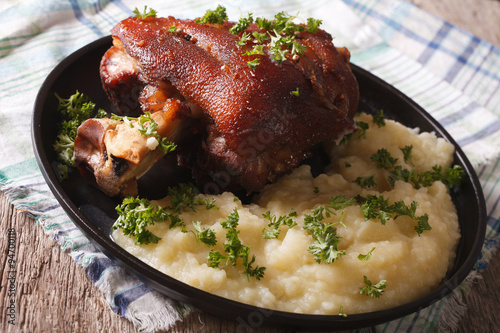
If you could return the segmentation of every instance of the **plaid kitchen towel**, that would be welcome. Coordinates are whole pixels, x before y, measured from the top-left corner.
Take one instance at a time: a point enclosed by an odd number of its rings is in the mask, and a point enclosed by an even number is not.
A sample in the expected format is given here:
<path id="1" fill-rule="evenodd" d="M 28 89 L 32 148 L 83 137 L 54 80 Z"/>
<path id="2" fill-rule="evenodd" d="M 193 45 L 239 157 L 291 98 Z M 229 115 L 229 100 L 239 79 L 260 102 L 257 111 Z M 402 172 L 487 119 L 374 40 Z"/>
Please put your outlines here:
<path id="1" fill-rule="evenodd" d="M 138 331 L 149 332 L 169 328 L 191 311 L 190 306 L 169 299 L 140 282 L 98 251 L 73 224 L 52 195 L 39 170 L 32 150 L 30 122 L 35 96 L 44 79 L 59 62 L 75 50 L 109 33 L 112 26 L 132 13 L 133 8 L 147 6 L 157 10 L 160 16 L 172 15 L 182 18 L 194 18 L 220 3 L 226 7 L 231 20 L 238 20 L 240 13 L 253 12 L 255 16 L 273 17 L 275 13 L 282 11 L 323 20 L 323 28 L 334 36 L 336 45 L 350 47 L 353 62 L 380 77 L 408 95 L 436 118 L 458 142 L 474 165 L 483 187 L 488 213 L 488 229 L 483 249 L 474 272 L 486 269 L 490 255 L 498 246 L 500 213 L 500 49 L 404 1 L 389 0 L 241 1 L 182 1 L 154 0 L 143 2 L 128 0 L 42 0 L 14 1 L 0 1 L 0 187 L 16 208 L 35 218 L 42 229 L 88 271 L 90 279 L 103 291 L 106 301 L 114 311 L 132 321 Z M 408 332 L 430 331 L 448 327 L 454 323 L 441 319 L 460 315 L 461 306 L 453 295 L 419 312 L 389 323 L 370 328 L 371 331 Z"/>

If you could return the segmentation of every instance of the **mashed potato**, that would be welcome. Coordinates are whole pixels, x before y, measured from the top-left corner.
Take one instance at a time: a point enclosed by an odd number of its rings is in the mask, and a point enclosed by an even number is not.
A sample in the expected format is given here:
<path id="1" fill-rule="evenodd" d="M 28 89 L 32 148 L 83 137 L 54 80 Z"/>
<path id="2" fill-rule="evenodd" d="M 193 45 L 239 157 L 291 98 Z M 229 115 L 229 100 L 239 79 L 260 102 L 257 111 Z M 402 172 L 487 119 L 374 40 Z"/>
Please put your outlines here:
<path id="1" fill-rule="evenodd" d="M 365 136 L 341 145 L 329 144 L 327 150 L 333 161 L 321 175 L 313 179 L 309 166 L 301 166 L 275 183 L 266 186 L 252 204 L 244 205 L 231 192 L 203 198 L 215 197 L 217 209 L 208 210 L 201 208 L 194 212 L 185 212 L 180 215 L 188 230 L 192 230 L 191 221 L 200 221 L 203 228 L 211 228 L 217 236 L 216 249 L 223 253 L 226 231 L 221 225 L 236 208 L 239 215 L 238 236 L 243 244 L 250 247 L 250 253 L 255 256 L 255 265 L 266 267 L 264 277 L 259 280 L 244 276 L 241 261 L 234 267 L 230 265 L 215 268 L 209 267 L 207 259 L 211 247 L 197 241 L 191 232 L 182 232 L 181 228 L 169 228 L 169 223 L 158 223 L 148 229 L 162 238 L 157 244 L 135 245 L 134 240 L 118 230 L 113 233 L 114 240 L 129 252 L 162 272 L 188 284 L 214 294 L 260 307 L 299 313 L 338 315 L 341 307 L 346 314 L 360 313 L 385 309 L 406 303 L 427 294 L 437 287 L 453 263 L 460 234 L 457 215 L 446 186 L 439 180 L 429 186 L 416 189 L 409 183 L 397 180 L 392 187 L 387 180 L 387 171 L 377 166 L 369 157 L 383 147 L 398 159 L 397 164 L 417 172 L 431 170 L 434 165 L 450 167 L 455 148 L 444 140 L 428 133 L 420 133 L 388 119 L 382 128 L 373 123 L 371 116 L 362 114 L 355 119 L 371 125 Z M 346 252 L 331 263 L 318 263 L 308 249 L 314 241 L 311 232 L 303 229 L 304 217 L 317 207 L 328 205 L 332 197 L 342 194 L 352 199 L 358 195 L 365 197 L 370 194 L 382 195 L 392 203 L 402 199 L 408 206 L 413 201 L 419 202 L 415 216 L 428 215 L 428 221 L 432 229 L 423 231 L 420 235 L 415 231 L 416 221 L 408 216 L 388 219 L 384 226 L 379 219 L 365 220 L 359 203 L 338 211 L 321 222 L 330 223 L 343 222 L 335 225 L 340 238 L 338 249 Z M 297 225 L 291 228 L 282 225 L 277 239 L 262 239 L 262 232 L 270 222 L 262 216 L 268 211 L 275 216 L 287 215 L 295 209 Z M 371 297 L 359 293 L 365 285 L 364 276 L 374 285 L 385 279 L 387 285 L 379 297 Z M 369 177 L 373 175 L 378 187 L 364 189 L 354 181 L 359 177 Z M 401 148 L 412 145 L 412 160 L 405 162 Z M 370 260 L 360 260 L 359 255 L 371 254 Z M 168 197 L 161 203 L 169 204 Z"/>

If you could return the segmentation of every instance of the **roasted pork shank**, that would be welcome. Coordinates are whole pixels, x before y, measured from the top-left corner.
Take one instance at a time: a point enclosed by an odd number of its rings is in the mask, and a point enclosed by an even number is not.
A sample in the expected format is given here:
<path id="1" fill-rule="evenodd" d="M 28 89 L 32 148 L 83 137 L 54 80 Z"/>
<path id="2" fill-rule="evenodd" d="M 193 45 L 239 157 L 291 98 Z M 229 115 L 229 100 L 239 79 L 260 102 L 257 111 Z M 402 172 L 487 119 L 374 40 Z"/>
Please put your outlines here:
<path id="1" fill-rule="evenodd" d="M 242 43 L 242 32 L 235 34 L 228 31 L 236 23 L 226 21 L 222 24 L 205 24 L 173 18 L 139 18 L 131 17 L 120 22 L 112 29 L 113 45 L 103 57 L 100 69 L 104 89 L 118 111 L 125 115 L 136 116 L 143 112 L 150 112 L 159 120 L 158 133 L 177 143 L 179 163 L 192 169 L 193 176 L 203 192 L 220 192 L 230 190 L 259 191 L 265 184 L 290 171 L 310 155 L 313 148 L 326 140 L 337 140 L 356 130 L 352 118 L 358 105 L 358 85 L 349 66 L 350 55 L 347 49 L 335 47 L 329 34 L 322 30 L 310 32 L 305 29 L 293 33 L 293 39 L 305 48 L 299 55 L 289 51 L 280 62 L 270 52 L 270 41 L 281 33 L 269 32 L 250 23 L 244 33 L 251 36 L 254 31 L 269 36 L 261 49 L 261 54 L 254 54 L 256 40 L 251 38 Z M 135 179 L 159 159 L 152 151 L 135 160 L 121 154 L 129 174 L 124 178 L 111 172 L 101 172 L 108 163 L 107 170 L 114 170 L 105 139 L 109 126 L 101 121 L 100 126 L 85 124 L 79 130 L 79 139 L 75 143 L 76 161 L 92 171 L 104 191 L 110 195 L 134 193 L 131 189 Z M 258 65 L 250 66 L 249 62 L 258 58 Z M 143 144 L 137 140 L 124 144 Z M 153 153 L 155 158 L 146 158 Z"/>

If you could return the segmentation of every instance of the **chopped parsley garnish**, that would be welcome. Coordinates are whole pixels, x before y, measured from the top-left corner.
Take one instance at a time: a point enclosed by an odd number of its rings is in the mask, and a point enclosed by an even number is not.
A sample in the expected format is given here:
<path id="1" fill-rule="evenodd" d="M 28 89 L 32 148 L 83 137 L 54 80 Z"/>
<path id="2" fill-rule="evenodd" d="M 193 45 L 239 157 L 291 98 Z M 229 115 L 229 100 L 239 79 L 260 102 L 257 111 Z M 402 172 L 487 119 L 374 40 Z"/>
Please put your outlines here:
<path id="1" fill-rule="evenodd" d="M 265 54 L 263 50 L 263 45 L 255 45 L 252 50 L 247 51 L 242 55 L 263 55 Z"/>
<path id="2" fill-rule="evenodd" d="M 219 4 L 215 10 L 207 10 L 203 17 L 200 18 L 195 21 L 196 23 L 205 24 L 213 24 L 222 25 L 225 21 L 229 20 L 226 12 L 226 8 L 220 5 Z"/>
<path id="3" fill-rule="evenodd" d="M 349 142 L 354 139 L 365 139 L 366 137 L 366 132 L 369 128 L 369 124 L 363 121 L 355 121 L 355 123 L 357 127 L 357 131 L 353 133 L 348 134 L 343 137 L 340 143 L 341 144 L 345 144 Z M 383 114 L 383 110 L 379 110 L 373 117 L 372 121 L 375 124 L 379 127 L 381 127 L 385 126 L 385 119 Z"/>
<path id="4" fill-rule="evenodd" d="M 224 245 L 224 250 L 225 254 L 220 253 L 220 251 L 213 249 L 209 252 L 208 260 L 209 266 L 216 269 L 222 265 L 227 265 L 231 264 L 234 268 L 237 264 L 239 258 L 240 259 L 244 268 L 244 273 L 248 280 L 251 276 L 259 280 L 264 277 L 265 267 L 253 266 L 255 262 L 255 254 L 250 259 L 250 248 L 242 244 L 238 236 L 240 231 L 237 228 L 239 220 L 239 214 L 235 208 L 228 216 L 226 221 L 221 223 L 222 227 L 226 230 L 226 241 Z"/>
<path id="5" fill-rule="evenodd" d="M 322 24 L 322 20 L 320 20 L 312 18 L 308 18 L 307 21 L 307 30 L 311 33 L 317 33 L 318 31 L 319 26 Z"/>
<path id="6" fill-rule="evenodd" d="M 303 54 L 307 51 L 306 47 L 301 44 L 295 40 L 294 39 L 291 43 L 291 54 L 294 55 L 298 55 Z"/>
<path id="7" fill-rule="evenodd" d="M 252 13 L 248 13 L 248 15 L 249 16 L 240 18 L 239 21 L 230 28 L 229 32 L 236 35 L 245 31 L 253 21 L 253 15 Z"/>
<path id="8" fill-rule="evenodd" d="M 312 33 L 317 33 L 322 21 L 311 18 L 307 18 L 307 24 L 296 24 L 294 21 L 298 16 L 292 16 L 285 12 L 278 12 L 272 21 L 258 16 L 254 21 L 253 13 L 248 13 L 246 17 L 242 17 L 230 28 L 229 32 L 235 35 L 241 35 L 237 45 L 243 46 L 250 42 L 256 43 L 261 47 L 266 46 L 270 56 L 274 60 L 279 64 L 285 60 L 288 54 L 295 55 L 299 55 L 306 52 L 306 47 L 296 40 L 296 33 L 304 31 Z M 216 10 L 208 10 L 204 16 L 196 21 L 198 23 L 223 24 L 228 19 L 225 8 L 219 5 Z M 250 69 L 254 69 L 259 65 L 259 61 L 255 59 L 247 62 Z M 250 34 L 247 30 L 253 22 L 256 26 L 263 31 L 254 31 Z M 264 51 L 252 54 L 265 55 Z"/>
<path id="9" fill-rule="evenodd" d="M 194 230 L 190 231 L 196 236 L 197 241 L 200 241 L 208 246 L 215 246 L 217 242 L 216 235 L 213 230 L 209 228 L 205 228 L 205 229 L 201 227 L 201 222 L 197 221 L 193 221 L 193 226 Z"/>
<path id="10" fill-rule="evenodd" d="M 366 254 L 360 254 L 358 255 L 358 259 L 362 261 L 367 261 L 371 259 L 373 251 L 375 250 L 375 247 L 374 247 Z"/>
<path id="11" fill-rule="evenodd" d="M 374 154 L 369 159 L 376 163 L 378 168 L 390 169 L 393 168 L 398 160 L 397 158 L 393 158 L 392 156 L 387 149 L 383 148 L 381 148 Z"/>
<path id="12" fill-rule="evenodd" d="M 199 196 L 196 188 L 192 184 L 186 183 L 181 183 L 177 186 L 168 188 L 168 194 L 171 199 L 171 203 L 169 209 L 175 212 L 191 211 L 196 212 L 196 206 L 205 206 L 206 211 L 217 207 L 214 198 L 209 199 L 205 199 Z"/>
<path id="13" fill-rule="evenodd" d="M 241 35 L 240 39 L 237 43 L 237 45 L 242 46 L 242 45 L 246 45 L 247 42 L 252 40 L 252 36 L 249 34 L 245 32 L 244 31 Z"/>
<path id="14" fill-rule="evenodd" d="M 295 54 L 301 54 L 305 52 L 305 47 L 304 47 L 294 40 L 294 35 L 288 35 L 283 36 L 279 31 L 273 30 L 273 33 L 268 32 L 270 37 L 270 41 L 268 45 L 268 49 L 271 54 L 271 56 L 277 63 L 281 63 L 285 60 L 288 53 Z"/>
<path id="15" fill-rule="evenodd" d="M 262 33 L 257 31 L 253 31 L 251 36 L 256 40 L 258 44 L 261 44 L 270 39 L 268 34 L 266 33 Z"/>
<path id="16" fill-rule="evenodd" d="M 356 138 L 359 139 L 363 138 L 366 139 L 366 132 L 369 128 L 369 124 L 365 122 L 361 121 L 356 121 L 355 123 L 358 128 L 358 132 L 356 132 Z"/>
<path id="17" fill-rule="evenodd" d="M 178 186 L 169 188 L 168 190 L 171 201 L 171 205 L 167 207 L 152 204 L 148 199 L 136 197 L 128 197 L 123 200 L 121 204 L 115 208 L 119 216 L 113 226 L 113 229 L 122 229 L 124 234 L 134 236 L 136 244 L 142 244 L 157 243 L 161 238 L 148 231 L 147 226 L 160 222 L 166 222 L 170 221 L 169 229 L 180 227 L 183 232 L 188 232 L 185 224 L 178 214 L 187 211 L 195 211 L 196 206 L 204 206 L 208 210 L 216 207 L 213 199 L 204 199 L 198 196 L 192 186 L 188 184 L 179 184 Z M 201 229 L 199 222 L 193 222 L 194 231 L 192 231 L 198 241 L 201 241 L 208 245 L 213 245 L 215 235 L 208 229 Z"/>
<path id="18" fill-rule="evenodd" d="M 274 20 L 265 22 L 265 26 L 258 26 L 261 28 L 267 30 L 272 30 L 289 35 L 293 34 L 297 31 L 304 31 L 305 27 L 297 24 L 292 21 L 299 17 L 297 16 L 293 16 L 283 11 L 275 14 Z M 260 21 L 264 23 L 264 20 Z"/>
<path id="19" fill-rule="evenodd" d="M 381 147 L 377 152 L 370 156 L 370 160 L 376 163 L 377 167 L 388 171 L 388 181 L 393 188 L 395 181 L 403 181 L 411 184 L 417 189 L 421 187 L 426 187 L 430 186 L 437 181 L 442 181 L 449 189 L 460 185 L 461 180 L 464 176 L 465 172 L 461 166 L 456 165 L 450 168 L 444 168 L 438 165 L 433 166 L 431 170 L 418 173 L 414 170 L 407 169 L 397 163 L 399 159 L 392 156 L 387 149 Z M 354 135 L 358 138 L 364 137 L 369 125 L 361 121 L 357 121 L 358 132 L 347 135 L 341 140 L 341 144 L 346 143 L 353 139 Z M 413 145 L 407 145 L 400 149 L 403 155 L 404 162 L 410 165 L 414 165 L 412 155 Z M 373 117 L 373 123 L 380 127 L 385 126 L 385 122 L 383 110 L 379 110 Z M 369 187 L 371 181 L 364 177 L 358 177 L 355 182 L 365 188 Z"/>
<path id="20" fill-rule="evenodd" d="M 377 186 L 377 184 L 375 180 L 375 175 L 371 175 L 371 176 L 362 177 L 362 176 L 356 178 L 354 181 L 356 183 L 361 187 L 365 189 L 370 188 L 376 188 Z"/>
<path id="21" fill-rule="evenodd" d="M 254 69 L 258 66 L 260 62 L 260 58 L 256 58 L 252 60 L 247 62 L 247 64 L 250 69 Z"/>
<path id="22" fill-rule="evenodd" d="M 144 9 L 142 13 L 139 11 L 137 7 L 133 10 L 134 15 L 135 13 L 135 18 L 143 19 L 151 17 L 152 18 L 156 18 L 157 12 L 157 11 L 151 8 L 150 8 L 148 12 L 147 7 L 148 6 L 144 6 Z"/>
<path id="23" fill-rule="evenodd" d="M 369 128 L 369 124 L 363 121 L 355 121 L 356 127 L 357 125 L 357 130 L 356 132 L 345 135 L 340 142 L 340 144 L 345 144 L 349 142 L 354 139 L 359 139 L 366 138 L 366 132 Z"/>
<path id="24" fill-rule="evenodd" d="M 372 161 L 376 162 L 378 167 L 388 170 L 389 173 L 388 180 L 392 187 L 396 181 L 400 180 L 411 184 L 417 189 L 423 187 L 428 187 L 437 181 L 442 181 L 448 188 L 452 188 L 458 186 L 465 173 L 462 167 L 457 165 L 450 168 L 444 168 L 438 165 L 433 166 L 431 170 L 418 173 L 414 170 L 409 170 L 400 165 L 395 165 L 398 160 L 397 158 L 393 158 L 389 152 L 386 149 L 382 148 L 370 157 Z M 400 148 L 403 153 L 406 162 L 413 164 L 411 153 L 413 146 L 405 146 L 404 148 Z"/>
<path id="25" fill-rule="evenodd" d="M 273 21 L 271 21 L 265 18 L 261 17 L 257 17 L 255 20 L 255 24 L 258 25 L 256 26 L 263 30 L 272 30 L 273 28 Z"/>
<path id="26" fill-rule="evenodd" d="M 362 295 L 379 298 L 382 294 L 387 286 L 387 282 L 386 280 L 382 280 L 373 286 L 372 282 L 365 276 L 364 275 L 364 280 L 365 286 L 360 288 L 360 294 Z"/>
<path id="27" fill-rule="evenodd" d="M 405 162 L 411 165 L 413 165 L 412 151 L 413 147 L 412 145 L 408 145 L 403 148 L 400 148 L 401 152 L 403 153 L 404 159 Z"/>
<path id="28" fill-rule="evenodd" d="M 344 312 L 344 308 L 342 304 L 339 309 L 339 311 L 338 315 L 344 318 L 348 317 L 347 316 L 346 312 L 345 314 Z"/>
<path id="29" fill-rule="evenodd" d="M 262 237 L 266 239 L 275 239 L 279 237 L 280 227 L 283 226 L 288 226 L 288 228 L 293 228 L 297 223 L 292 219 L 297 217 L 297 213 L 292 209 L 288 215 L 281 216 L 271 215 L 270 211 L 268 211 L 262 216 L 271 222 L 267 225 L 272 229 L 263 229 L 262 233 Z"/>
<path id="30" fill-rule="evenodd" d="M 418 204 L 415 200 L 408 207 L 403 200 L 398 201 L 392 204 L 389 204 L 389 199 L 385 199 L 383 195 L 370 195 L 370 194 L 365 197 L 359 195 L 355 197 L 356 202 L 361 205 L 361 210 L 365 220 L 375 219 L 379 219 L 382 225 L 385 225 L 388 220 L 392 218 L 394 220 L 401 216 L 407 216 L 416 221 L 417 223 L 415 230 L 419 236 L 424 230 L 431 230 L 431 227 L 428 222 L 428 214 L 416 217 L 416 211 Z"/>
<path id="31" fill-rule="evenodd" d="M 392 170 L 390 172 L 389 177 L 389 181 L 392 185 L 399 180 L 410 183 L 417 189 L 421 187 L 427 187 L 432 185 L 436 181 L 441 181 L 449 188 L 459 186 L 462 179 L 465 174 L 465 172 L 461 166 L 456 165 L 450 168 L 443 169 L 441 166 L 435 165 L 432 170 L 420 173 L 418 173 L 413 170 L 404 169 L 402 166 L 397 166 Z"/>
<path id="32" fill-rule="evenodd" d="M 107 116 L 106 112 L 100 109 L 95 112 L 95 104 L 90 101 L 89 97 L 77 91 L 67 99 L 60 97 L 56 92 L 55 96 L 58 101 L 58 110 L 64 118 L 59 125 L 58 134 L 53 144 L 58 163 L 56 172 L 60 180 L 66 179 L 75 166 L 74 155 L 74 141 L 77 135 L 77 129 L 84 121 L 94 116 L 98 118 L 102 118 Z"/>
<path id="33" fill-rule="evenodd" d="M 169 213 L 168 216 L 170 220 L 169 230 L 170 229 L 171 229 L 179 227 L 181 228 L 183 232 L 187 232 L 185 223 L 184 222 L 180 217 L 180 216 L 174 213 Z M 168 208 L 164 210 L 168 212 Z"/>
<path id="34" fill-rule="evenodd" d="M 313 217 L 319 221 L 321 221 L 326 218 L 328 218 L 332 215 L 336 215 L 335 211 L 347 208 L 347 207 L 351 206 L 355 203 L 354 199 L 348 197 L 344 195 L 338 195 L 330 198 L 330 205 L 320 206 L 312 210 Z"/>
<path id="35" fill-rule="evenodd" d="M 304 229 L 311 231 L 313 238 L 316 241 L 309 246 L 308 251 L 313 254 L 314 258 L 317 263 L 332 263 L 342 255 L 346 255 L 344 250 L 338 250 L 338 245 L 341 237 L 337 235 L 337 229 L 333 223 L 322 223 L 315 220 L 307 219 Z"/>
<path id="36" fill-rule="evenodd" d="M 456 165 L 450 168 L 444 168 L 438 165 L 434 165 L 431 170 L 418 173 L 414 170 L 407 169 L 400 165 L 396 165 L 398 158 L 394 158 L 385 148 L 381 148 L 369 158 L 376 163 L 379 168 L 383 168 L 389 171 L 388 180 L 392 187 L 396 181 L 403 181 L 412 184 L 417 189 L 431 186 L 434 182 L 439 181 L 443 182 L 449 189 L 459 185 L 465 173 L 465 172 L 461 166 Z M 399 149 L 403 152 L 405 162 L 413 165 L 412 154 L 411 154 L 413 146 L 409 145 Z"/>
<path id="37" fill-rule="evenodd" d="M 361 205 L 361 209 L 365 220 L 374 219 L 379 219 L 384 226 L 386 221 L 393 216 L 392 211 L 389 204 L 389 200 L 384 198 L 383 195 L 378 196 L 374 195 L 367 195 L 367 197 L 363 197 L 359 195 L 356 198 L 357 203 Z"/>
<path id="38" fill-rule="evenodd" d="M 454 166 L 450 168 L 446 168 L 444 171 L 444 174 L 440 180 L 449 188 L 451 188 L 459 186 L 462 180 L 465 175 L 465 172 L 462 167 L 458 165 L 454 165 Z M 433 167 L 433 169 L 436 173 L 441 174 L 442 170 L 440 167 Z"/>
<path id="39" fill-rule="evenodd" d="M 157 243 L 161 238 L 155 235 L 147 229 L 147 226 L 160 222 L 164 222 L 169 220 L 169 214 L 158 205 L 154 205 L 148 200 L 144 198 L 134 197 L 126 197 L 121 204 L 116 207 L 116 210 L 119 216 L 111 228 L 116 229 L 121 229 L 125 235 L 129 235 L 135 237 L 135 244 L 142 244 Z"/>
<path id="40" fill-rule="evenodd" d="M 337 223 L 323 223 L 322 220 L 336 214 L 335 211 L 346 208 L 354 204 L 354 200 L 343 195 L 331 197 L 329 205 L 317 207 L 311 211 L 311 215 L 306 214 L 304 218 L 304 229 L 310 231 L 315 242 L 311 244 L 308 250 L 313 255 L 316 262 L 333 263 L 340 256 L 345 254 L 345 250 L 338 250 L 338 245 L 341 237 L 337 235 L 337 229 L 334 225 L 339 224 L 343 225 L 342 220 Z"/>
<path id="41" fill-rule="evenodd" d="M 272 21 L 258 16 L 254 21 L 253 13 L 248 13 L 246 17 L 242 17 L 228 30 L 232 34 L 241 36 L 236 45 L 242 46 L 250 42 L 257 43 L 260 51 L 249 54 L 264 55 L 262 47 L 266 46 L 270 56 L 274 60 L 279 64 L 285 60 L 288 54 L 295 55 L 299 55 L 306 52 L 306 47 L 296 40 L 296 33 L 304 31 L 312 33 L 317 33 L 322 21 L 311 18 L 307 18 L 307 25 L 293 23 L 297 16 L 292 16 L 284 12 L 278 12 Z M 207 10 L 204 16 L 194 21 L 201 24 L 215 24 L 222 25 L 228 18 L 225 7 L 218 5 L 215 10 Z M 247 62 L 249 68 L 254 69 L 258 66 L 260 62 L 258 57 Z M 256 26 L 263 31 L 254 31 L 250 33 L 247 31 L 253 22 Z M 249 55 L 247 51 L 244 55 Z"/>
<path id="42" fill-rule="evenodd" d="M 291 92 L 292 95 L 298 97 L 299 97 L 299 89 L 297 86 L 297 89 Z"/>
<path id="43" fill-rule="evenodd" d="M 58 110 L 63 116 L 67 117 L 72 120 L 83 121 L 91 117 L 93 113 L 95 108 L 95 104 L 91 102 L 87 96 L 80 92 L 76 91 L 77 92 L 66 99 L 61 97 L 55 92 L 55 96 L 58 100 Z"/>
<path id="44" fill-rule="evenodd" d="M 158 141 L 158 146 L 163 153 L 167 154 L 171 152 L 176 149 L 176 145 L 172 142 L 169 142 L 166 137 L 161 137 L 156 131 L 158 124 L 151 116 L 151 112 L 146 112 L 138 117 L 117 116 L 113 114 L 111 117 L 112 120 L 122 121 L 130 127 L 133 128 L 134 126 L 133 121 L 135 121 L 137 125 L 139 131 L 143 136 L 154 137 Z"/>
<path id="45" fill-rule="evenodd" d="M 384 114 L 382 109 L 381 109 L 377 111 L 377 112 L 373 117 L 373 123 L 377 125 L 379 128 L 384 126 L 386 125 L 385 120 Z"/>

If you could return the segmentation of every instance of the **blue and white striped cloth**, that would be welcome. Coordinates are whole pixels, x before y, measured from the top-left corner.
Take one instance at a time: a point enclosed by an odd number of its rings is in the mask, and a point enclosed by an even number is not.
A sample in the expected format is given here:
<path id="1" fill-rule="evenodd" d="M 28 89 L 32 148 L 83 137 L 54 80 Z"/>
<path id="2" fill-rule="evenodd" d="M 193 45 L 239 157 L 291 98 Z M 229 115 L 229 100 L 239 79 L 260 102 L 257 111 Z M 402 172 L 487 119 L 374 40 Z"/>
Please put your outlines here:
<path id="1" fill-rule="evenodd" d="M 0 6 L 0 187 L 16 208 L 35 218 L 39 226 L 88 271 L 89 277 L 104 293 L 105 300 L 114 311 L 132 321 L 139 331 L 152 331 L 169 328 L 191 311 L 190 306 L 170 300 L 137 280 L 97 250 L 74 225 L 51 194 L 40 173 L 33 154 L 30 132 L 30 120 L 35 96 L 44 79 L 57 64 L 72 52 L 102 36 L 108 35 L 111 28 L 119 21 L 129 16 L 135 7 L 143 8 L 145 4 L 157 10 L 161 16 L 173 15 L 182 18 L 194 18 L 220 3 L 226 6 L 230 19 L 237 20 L 242 12 L 252 12 L 257 16 L 271 17 L 279 11 L 322 19 L 324 28 L 333 34 L 337 46 L 347 45 L 352 53 L 352 61 L 390 83 L 413 99 L 436 118 L 458 142 L 474 164 L 484 190 L 488 214 L 488 229 L 481 258 L 477 261 L 476 273 L 486 269 L 491 252 L 498 247 L 500 224 L 500 49 L 404 1 L 387 0 L 243 1 L 214 1 L 200 0 L 184 1 L 152 0 L 145 3 L 128 0 L 29 0 L 21 2 L 1 1 Z M 377 331 L 429 331 L 450 323 L 440 320 L 451 312 L 459 316 L 460 304 L 454 304 L 455 298 L 449 297 L 423 310 L 393 322 L 369 329 Z"/>

